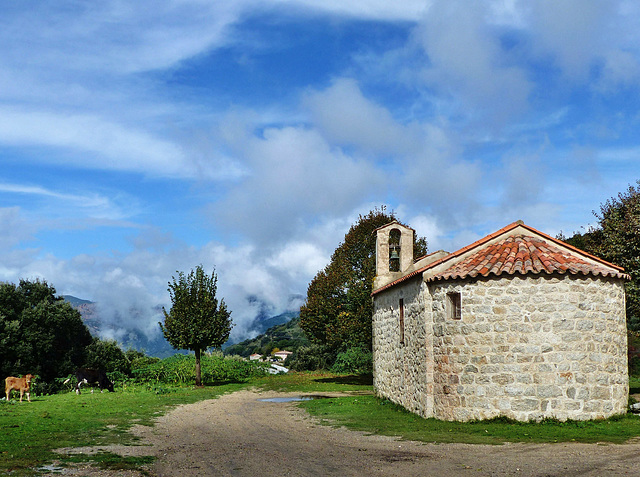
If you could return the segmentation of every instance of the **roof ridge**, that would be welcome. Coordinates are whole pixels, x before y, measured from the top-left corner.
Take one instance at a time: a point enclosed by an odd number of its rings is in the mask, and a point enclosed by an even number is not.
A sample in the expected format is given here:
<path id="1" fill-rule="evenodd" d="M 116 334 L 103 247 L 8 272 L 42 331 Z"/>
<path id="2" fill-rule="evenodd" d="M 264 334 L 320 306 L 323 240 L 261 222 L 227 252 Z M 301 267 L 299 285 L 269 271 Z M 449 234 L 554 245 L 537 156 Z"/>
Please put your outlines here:
<path id="1" fill-rule="evenodd" d="M 587 257 L 591 259 L 616 269 L 624 273 L 624 268 L 620 266 L 614 264 L 603 259 L 593 255 L 585 251 L 556 238 L 549 235 L 523 223 L 521 225 L 525 228 L 533 232 L 542 236 L 560 246 L 568 248 L 575 252 Z"/>

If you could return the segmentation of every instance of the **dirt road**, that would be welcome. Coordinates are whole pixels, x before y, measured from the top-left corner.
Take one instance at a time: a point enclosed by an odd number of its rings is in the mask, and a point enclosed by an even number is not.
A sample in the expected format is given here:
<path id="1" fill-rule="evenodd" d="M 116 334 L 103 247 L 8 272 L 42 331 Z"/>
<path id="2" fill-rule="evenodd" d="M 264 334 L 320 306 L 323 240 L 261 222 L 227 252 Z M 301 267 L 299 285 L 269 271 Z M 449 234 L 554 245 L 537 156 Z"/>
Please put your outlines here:
<path id="1" fill-rule="evenodd" d="M 622 445 L 549 444 L 508 444 L 500 446 L 489 446 L 454 444 L 429 444 L 401 441 L 386 437 L 364 435 L 360 433 L 320 425 L 292 402 L 266 402 L 261 399 L 287 395 L 241 391 L 216 399 L 179 407 L 159 419 L 155 427 L 138 427 L 134 431 L 142 440 L 143 446 L 112 446 L 107 449 L 124 455 L 153 455 L 158 458 L 151 470 L 154 475 L 183 477 L 216 475 L 223 476 L 467 476 L 640 476 L 640 442 Z M 133 473 L 102 473 L 87 468 L 66 475 L 127 476 L 140 475 Z M 91 449 L 77 449 L 73 452 L 89 452 Z"/>

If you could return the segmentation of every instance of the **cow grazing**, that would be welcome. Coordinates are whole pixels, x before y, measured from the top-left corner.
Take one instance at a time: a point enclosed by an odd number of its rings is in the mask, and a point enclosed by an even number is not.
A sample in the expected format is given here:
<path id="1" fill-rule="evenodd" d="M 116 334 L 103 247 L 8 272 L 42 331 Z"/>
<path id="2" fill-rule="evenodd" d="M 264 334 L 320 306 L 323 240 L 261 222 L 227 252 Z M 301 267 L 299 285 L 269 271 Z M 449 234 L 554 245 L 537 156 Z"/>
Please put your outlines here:
<path id="1" fill-rule="evenodd" d="M 99 370 L 84 368 L 79 368 L 76 372 L 77 385 L 75 386 L 76 390 L 76 394 L 80 394 L 80 388 L 82 384 L 88 384 L 97 383 L 101 390 L 101 393 L 105 389 L 111 392 L 114 392 L 113 383 L 107 378 L 106 374 L 103 370 Z"/>
<path id="2" fill-rule="evenodd" d="M 15 389 L 20 391 L 20 402 L 22 402 L 23 396 L 26 393 L 28 401 L 30 402 L 30 386 L 31 382 L 34 378 L 33 374 L 28 374 L 21 378 L 13 377 L 7 377 L 5 381 L 5 388 L 6 398 L 8 402 L 10 398 L 11 391 Z"/>

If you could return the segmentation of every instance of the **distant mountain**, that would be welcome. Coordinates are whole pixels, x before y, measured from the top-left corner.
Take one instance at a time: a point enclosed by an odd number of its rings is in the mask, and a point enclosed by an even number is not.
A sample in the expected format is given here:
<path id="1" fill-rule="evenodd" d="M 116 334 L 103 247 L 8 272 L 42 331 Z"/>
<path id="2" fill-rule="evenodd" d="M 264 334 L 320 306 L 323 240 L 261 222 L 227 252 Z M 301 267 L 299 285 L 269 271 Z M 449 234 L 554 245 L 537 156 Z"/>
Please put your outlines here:
<path id="1" fill-rule="evenodd" d="M 79 306 L 82 305 L 92 304 L 93 302 L 75 297 L 76 296 L 66 295 L 62 295 L 62 298 L 66 301 L 70 303 L 74 308 Z"/>
<path id="2" fill-rule="evenodd" d="M 62 295 L 62 298 L 66 301 L 70 303 L 72 307 L 79 311 L 85 324 L 93 336 L 97 336 L 101 327 L 101 323 L 97 314 L 95 304 L 91 301 L 82 299 L 69 295 Z"/>
<path id="3" fill-rule="evenodd" d="M 156 338 L 150 339 L 143 333 L 136 329 L 126 329 L 118 341 L 121 347 L 125 350 L 131 348 L 145 353 L 150 356 L 164 358 L 172 355 L 178 353 L 164 338 L 163 334 L 158 334 Z M 85 324 L 88 328 L 92 335 L 98 337 L 103 335 L 106 327 L 98 313 L 96 304 L 91 301 L 82 299 L 69 295 L 62 295 L 63 298 L 79 311 Z"/>
<path id="4" fill-rule="evenodd" d="M 155 338 L 151 339 L 139 330 L 132 328 L 120 333 L 118 341 L 123 349 L 135 349 L 144 352 L 148 355 L 163 358 L 179 353 L 164 338 L 161 333 Z M 62 295 L 63 298 L 79 311 L 85 324 L 93 336 L 100 336 L 104 332 L 106 327 L 98 313 L 96 304 L 88 300 L 84 300 L 70 295 Z M 262 334 L 274 326 L 286 324 L 299 316 L 299 312 L 288 312 L 275 316 L 269 316 L 267 306 L 262 306 L 251 327 L 251 333 Z M 223 347 L 223 350 L 235 344 L 228 341 Z"/>
<path id="5" fill-rule="evenodd" d="M 284 315 L 294 315 L 289 321 L 271 327 L 262 334 L 254 338 L 246 340 L 223 348 L 226 355 L 238 355 L 247 357 L 254 353 L 263 354 L 270 353 L 272 349 L 277 348 L 281 350 L 293 351 L 302 346 L 308 345 L 309 342 L 299 325 L 299 312 Z"/>
<path id="6" fill-rule="evenodd" d="M 269 329 L 275 326 L 287 323 L 293 319 L 299 316 L 299 311 L 293 311 L 291 312 L 286 312 L 276 316 L 260 319 L 256 319 L 252 327 L 252 331 L 261 334 L 265 333 Z"/>

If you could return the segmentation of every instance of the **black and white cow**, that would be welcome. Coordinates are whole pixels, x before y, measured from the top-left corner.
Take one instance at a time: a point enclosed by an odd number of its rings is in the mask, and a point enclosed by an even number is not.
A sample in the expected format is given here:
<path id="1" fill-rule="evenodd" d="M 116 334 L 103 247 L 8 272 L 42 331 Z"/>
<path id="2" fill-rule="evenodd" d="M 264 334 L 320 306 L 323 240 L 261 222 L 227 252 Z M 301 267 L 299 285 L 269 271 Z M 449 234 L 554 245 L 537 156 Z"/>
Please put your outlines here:
<path id="1" fill-rule="evenodd" d="M 77 385 L 75 386 L 77 394 L 80 394 L 80 386 L 83 384 L 90 384 L 97 383 L 101 390 L 101 392 L 105 389 L 111 392 L 114 392 L 113 383 L 107 378 L 106 374 L 103 370 L 99 370 L 84 368 L 79 368 L 76 372 Z"/>

